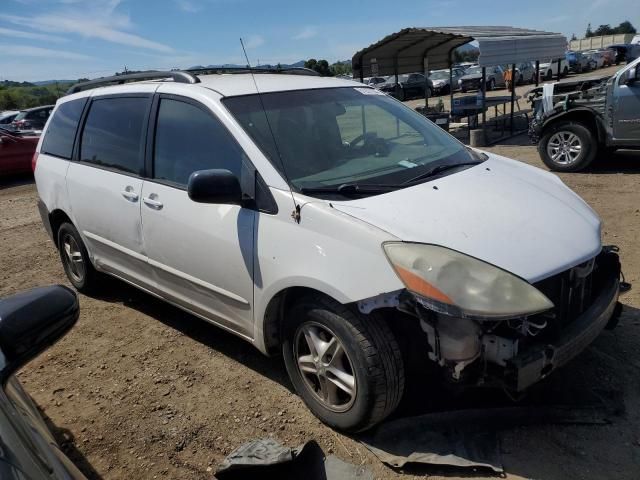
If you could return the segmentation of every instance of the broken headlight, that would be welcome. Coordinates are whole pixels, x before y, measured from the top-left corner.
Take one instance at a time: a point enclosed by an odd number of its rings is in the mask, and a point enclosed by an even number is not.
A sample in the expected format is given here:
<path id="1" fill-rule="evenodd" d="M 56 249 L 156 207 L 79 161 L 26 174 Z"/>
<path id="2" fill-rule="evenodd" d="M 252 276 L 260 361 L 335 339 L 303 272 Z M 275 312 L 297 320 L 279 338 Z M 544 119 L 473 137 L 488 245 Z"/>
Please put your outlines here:
<path id="1" fill-rule="evenodd" d="M 463 317 L 494 319 L 527 316 L 553 308 L 553 303 L 542 293 L 526 281 L 508 272 L 480 260 L 450 249 L 433 245 L 398 242 L 390 242 L 383 245 L 384 250 L 395 271 L 406 287 L 426 307 L 439 313 Z"/>

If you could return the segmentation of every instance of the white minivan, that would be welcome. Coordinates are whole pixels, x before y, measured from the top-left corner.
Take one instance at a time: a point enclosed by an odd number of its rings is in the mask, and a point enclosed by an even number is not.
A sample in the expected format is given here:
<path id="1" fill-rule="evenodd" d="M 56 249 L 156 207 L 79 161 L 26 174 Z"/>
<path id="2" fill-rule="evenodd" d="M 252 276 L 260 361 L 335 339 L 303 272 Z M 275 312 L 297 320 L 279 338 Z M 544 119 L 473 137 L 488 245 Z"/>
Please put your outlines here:
<path id="1" fill-rule="evenodd" d="M 281 353 L 296 391 L 319 419 L 341 430 L 356 431 L 371 427 L 393 412 L 403 396 L 408 370 L 426 371 L 434 362 L 449 381 L 463 386 L 492 385 L 520 393 L 578 354 L 617 319 L 620 269 L 616 247 L 602 247 L 599 216 L 553 174 L 503 157 L 470 149 L 410 108 L 374 88 L 346 80 L 260 71 L 256 73 L 155 72 L 111 79 L 80 84 L 58 102 L 33 157 L 41 217 L 57 248 L 69 280 L 81 292 L 101 293 L 101 274 L 112 275 L 249 341 L 266 354 Z M 433 381 L 426 375 L 416 381 Z"/>

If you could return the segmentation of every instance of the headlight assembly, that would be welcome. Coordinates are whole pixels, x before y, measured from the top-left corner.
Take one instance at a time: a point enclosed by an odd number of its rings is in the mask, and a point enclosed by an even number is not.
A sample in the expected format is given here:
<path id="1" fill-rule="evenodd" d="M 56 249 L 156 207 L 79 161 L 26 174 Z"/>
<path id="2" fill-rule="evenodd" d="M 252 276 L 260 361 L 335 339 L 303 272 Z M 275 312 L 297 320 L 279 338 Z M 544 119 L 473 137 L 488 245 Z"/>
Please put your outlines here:
<path id="1" fill-rule="evenodd" d="M 453 250 L 433 245 L 398 242 L 390 242 L 383 245 L 384 250 L 396 273 L 409 291 L 415 295 L 422 304 L 437 312 L 457 316 L 487 319 L 513 318 L 535 314 L 552 308 L 553 304 L 546 296 L 526 281 L 495 266 Z"/>

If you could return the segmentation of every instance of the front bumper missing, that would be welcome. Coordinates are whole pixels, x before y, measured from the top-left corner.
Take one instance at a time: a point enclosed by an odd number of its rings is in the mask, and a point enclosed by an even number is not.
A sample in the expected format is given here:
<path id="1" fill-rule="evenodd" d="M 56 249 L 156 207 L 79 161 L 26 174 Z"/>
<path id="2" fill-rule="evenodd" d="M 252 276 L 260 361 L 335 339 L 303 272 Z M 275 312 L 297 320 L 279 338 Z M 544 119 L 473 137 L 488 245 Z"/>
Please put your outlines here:
<path id="1" fill-rule="evenodd" d="M 620 265 L 615 254 L 615 261 L 607 262 L 603 277 L 599 295 L 595 299 L 589 308 L 563 329 L 560 335 L 551 343 L 543 343 L 533 344 L 523 350 L 515 357 L 509 361 L 505 371 L 506 387 L 516 391 L 522 391 L 544 378 L 557 368 L 567 363 L 590 345 L 612 319 L 618 300 L 620 285 Z"/>

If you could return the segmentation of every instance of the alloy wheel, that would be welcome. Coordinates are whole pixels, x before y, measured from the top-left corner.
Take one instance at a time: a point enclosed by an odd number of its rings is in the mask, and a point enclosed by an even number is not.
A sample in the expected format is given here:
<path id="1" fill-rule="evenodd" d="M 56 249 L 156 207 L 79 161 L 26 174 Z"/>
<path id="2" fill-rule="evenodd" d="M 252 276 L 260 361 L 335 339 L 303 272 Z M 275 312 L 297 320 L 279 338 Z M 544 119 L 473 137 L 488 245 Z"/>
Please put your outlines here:
<path id="1" fill-rule="evenodd" d="M 75 282 L 81 283 L 84 279 L 86 271 L 81 251 L 74 237 L 67 233 L 63 238 L 62 245 L 65 262 L 68 267 L 68 271 L 70 275 Z"/>
<path id="2" fill-rule="evenodd" d="M 579 137 L 575 133 L 567 131 L 559 131 L 552 135 L 547 144 L 547 153 L 554 162 L 560 165 L 569 165 L 575 163 L 579 157 L 582 151 L 582 143 Z"/>
<path id="3" fill-rule="evenodd" d="M 305 386 L 324 407 L 335 412 L 345 412 L 352 406 L 356 398 L 357 389 L 356 380 L 352 363 L 342 344 L 335 334 L 325 326 L 315 322 L 306 322 L 298 327 L 294 339 L 294 353 L 297 367 Z"/>

